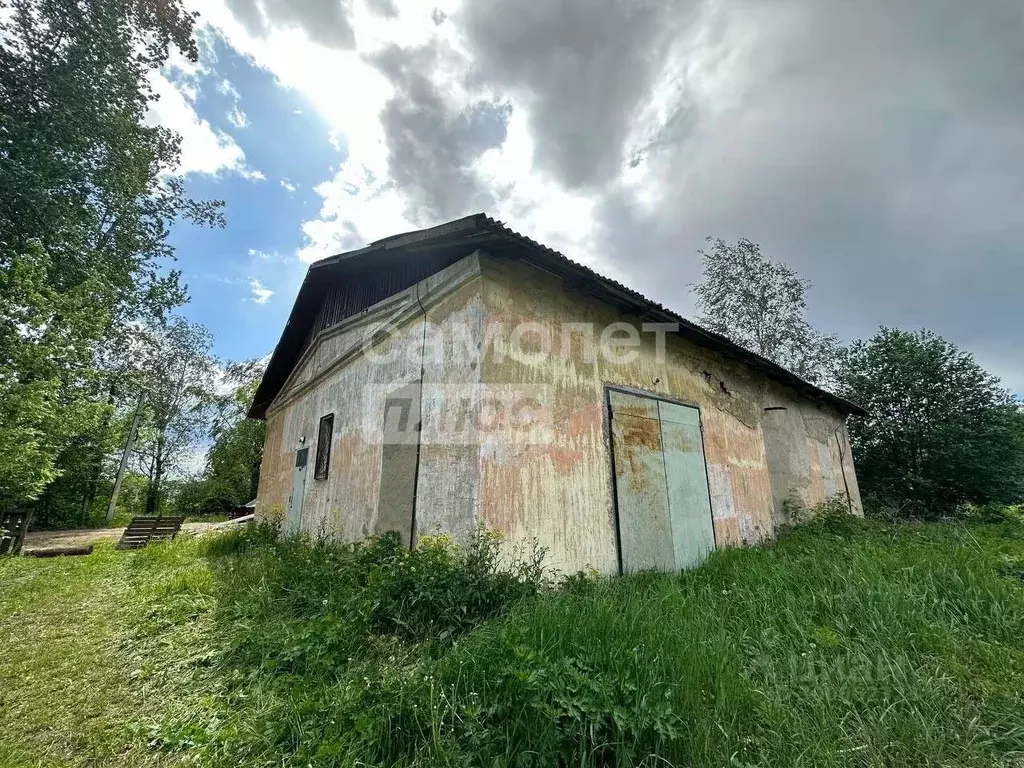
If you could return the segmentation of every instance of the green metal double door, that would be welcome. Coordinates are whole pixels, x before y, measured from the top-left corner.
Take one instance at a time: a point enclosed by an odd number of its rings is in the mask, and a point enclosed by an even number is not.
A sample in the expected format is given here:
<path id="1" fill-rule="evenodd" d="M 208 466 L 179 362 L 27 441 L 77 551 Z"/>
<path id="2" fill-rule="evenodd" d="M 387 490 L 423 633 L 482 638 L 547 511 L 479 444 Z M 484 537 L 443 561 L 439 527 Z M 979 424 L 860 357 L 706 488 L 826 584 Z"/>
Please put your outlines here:
<path id="1" fill-rule="evenodd" d="M 608 391 L 621 563 L 623 572 L 647 570 L 672 571 L 695 567 L 715 548 L 715 541 L 699 410 L 693 407 L 612 389 Z"/>

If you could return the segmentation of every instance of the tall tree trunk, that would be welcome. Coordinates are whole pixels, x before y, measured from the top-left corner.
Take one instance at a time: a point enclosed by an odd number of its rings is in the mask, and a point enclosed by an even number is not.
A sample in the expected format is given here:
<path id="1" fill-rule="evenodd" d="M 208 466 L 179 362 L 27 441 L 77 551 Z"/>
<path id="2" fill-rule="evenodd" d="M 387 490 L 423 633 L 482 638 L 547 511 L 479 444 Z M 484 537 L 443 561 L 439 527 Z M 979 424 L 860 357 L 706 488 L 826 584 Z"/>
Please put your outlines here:
<path id="1" fill-rule="evenodd" d="M 251 500 L 256 498 L 258 493 L 258 489 L 260 469 L 260 463 L 258 462 L 253 465 L 250 474 L 250 480 L 248 492 L 248 498 L 246 499 L 246 503 Z"/>
<path id="2" fill-rule="evenodd" d="M 34 507 L 40 514 L 36 516 L 41 519 L 36 522 L 43 528 L 49 528 L 50 522 L 52 505 L 53 489 L 53 481 L 47 485 L 47 486 L 40 500 L 35 505 L 29 505 L 30 508 Z"/>
<path id="3" fill-rule="evenodd" d="M 249 493 L 245 503 L 249 501 L 257 498 L 258 492 L 258 488 L 262 459 L 262 451 L 258 450 L 262 445 L 263 440 L 259 438 L 256 453 L 258 454 L 250 469 Z"/>
<path id="4" fill-rule="evenodd" d="M 80 518 L 80 523 L 83 527 L 87 527 L 90 519 L 91 506 L 95 497 L 100 471 L 99 467 L 97 462 L 97 468 L 85 485 L 82 497 L 82 502 Z"/>
<path id="5" fill-rule="evenodd" d="M 160 489 L 162 470 L 162 463 L 160 459 L 155 462 L 156 468 L 154 474 L 150 481 L 147 491 L 145 514 L 150 515 L 156 515 L 159 504 Z"/>
<path id="6" fill-rule="evenodd" d="M 88 526 L 92 503 L 95 499 L 103 471 L 103 451 L 101 445 L 102 437 L 98 437 L 91 446 L 92 460 L 89 475 L 84 485 L 81 512 L 81 523 L 84 528 Z M 107 435 L 110 431 L 116 399 L 116 390 L 115 381 L 112 376 L 108 385 L 108 392 L 107 403 L 109 408 L 103 419 L 102 426 L 98 435 Z"/>
<path id="7" fill-rule="evenodd" d="M 164 447 L 164 439 L 161 435 L 156 441 L 153 468 L 148 489 L 147 488 L 146 515 L 155 515 L 158 513 L 162 481 L 162 477 L 164 469 L 164 459 L 163 455 Z"/>

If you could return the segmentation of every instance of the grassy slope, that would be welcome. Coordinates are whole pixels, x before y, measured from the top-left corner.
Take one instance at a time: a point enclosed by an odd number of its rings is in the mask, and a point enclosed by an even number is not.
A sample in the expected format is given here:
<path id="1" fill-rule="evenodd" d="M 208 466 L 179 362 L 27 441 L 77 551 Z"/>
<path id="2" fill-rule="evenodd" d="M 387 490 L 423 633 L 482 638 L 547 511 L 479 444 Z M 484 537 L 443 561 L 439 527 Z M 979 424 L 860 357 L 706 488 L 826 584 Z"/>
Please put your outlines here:
<path id="1" fill-rule="evenodd" d="M 137 621 L 137 586 L 150 585 L 159 576 L 149 567 L 138 569 L 136 560 L 104 546 L 92 557 L 44 560 L 0 558 L 0 707 L 0 766 L 125 765 L 160 765 L 164 760 L 129 735 L 125 725 L 138 713 L 158 709 L 163 692 L 148 683 L 145 662 L 146 644 L 129 642 L 128 631 Z"/>
<path id="2" fill-rule="evenodd" d="M 720 552 L 695 573 L 588 583 L 513 605 L 507 614 L 464 632 L 460 606 L 430 622 L 451 571 L 423 558 L 396 562 L 389 571 L 330 548 L 264 542 L 204 544 L 185 542 L 136 554 L 103 549 L 88 559 L 0 561 L 0 765 L 252 765 L 499 764 L 690 765 L 1023 765 L 1024 761 L 1024 525 L 901 527 L 830 521 L 786 535 L 775 546 Z M 458 595 L 484 587 L 458 582 Z M 432 584 L 423 594 L 402 584 Z"/>

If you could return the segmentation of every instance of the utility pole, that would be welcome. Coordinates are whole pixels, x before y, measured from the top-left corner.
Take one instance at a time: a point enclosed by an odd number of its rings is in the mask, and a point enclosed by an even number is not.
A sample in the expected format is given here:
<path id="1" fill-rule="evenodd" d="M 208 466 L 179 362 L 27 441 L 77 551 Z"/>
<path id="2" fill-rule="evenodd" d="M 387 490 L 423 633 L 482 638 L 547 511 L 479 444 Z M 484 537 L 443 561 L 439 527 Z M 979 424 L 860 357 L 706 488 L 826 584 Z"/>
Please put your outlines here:
<path id="1" fill-rule="evenodd" d="M 137 431 L 145 395 L 141 392 L 139 398 L 130 430 L 128 434 L 119 466 L 105 520 L 106 526 L 110 524 L 113 518 L 128 459 Z"/>

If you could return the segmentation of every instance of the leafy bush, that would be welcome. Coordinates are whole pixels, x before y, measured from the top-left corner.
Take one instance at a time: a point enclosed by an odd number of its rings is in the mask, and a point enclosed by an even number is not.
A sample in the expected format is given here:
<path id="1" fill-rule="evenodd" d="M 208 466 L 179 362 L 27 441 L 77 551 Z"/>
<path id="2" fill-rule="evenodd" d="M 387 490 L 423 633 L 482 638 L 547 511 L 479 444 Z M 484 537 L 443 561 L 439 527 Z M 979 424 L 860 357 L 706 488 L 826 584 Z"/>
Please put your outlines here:
<path id="1" fill-rule="evenodd" d="M 785 510 L 792 525 L 797 526 L 805 525 L 814 521 L 824 524 L 836 523 L 841 526 L 849 522 L 852 516 L 849 501 L 846 494 L 841 493 L 832 496 L 825 501 L 811 507 L 805 506 L 799 499 L 793 498 L 786 499 L 783 504 Z"/>
<path id="2" fill-rule="evenodd" d="M 549 584 L 542 565 L 544 551 L 535 547 L 526 557 L 522 551 L 516 552 L 502 568 L 499 550 L 500 536 L 480 529 L 461 547 L 448 536 L 425 537 L 418 548 L 410 550 L 401 545 L 397 534 L 388 534 L 366 549 L 364 553 L 374 564 L 367 573 L 366 586 L 373 599 L 371 627 L 375 632 L 396 634 L 412 640 L 435 636 L 445 638 L 464 632 L 481 621 L 495 617 L 521 598 L 532 597 Z"/>
<path id="3" fill-rule="evenodd" d="M 997 523 L 1019 521 L 1024 520 L 1024 505 L 1008 505 L 996 503 L 964 505 L 961 513 L 964 518 L 979 523 Z"/>
<path id="4" fill-rule="evenodd" d="M 915 521 L 920 522 L 938 517 L 945 520 L 959 520 L 975 524 L 997 524 L 1005 522 L 1024 522 L 1024 504 L 1009 505 L 997 502 L 979 503 L 964 502 L 951 510 L 947 509 L 942 516 L 930 515 L 923 518 L 917 516 L 913 505 L 868 496 L 864 498 L 864 511 L 867 518 L 894 523 L 901 521 Z"/>
<path id="5" fill-rule="evenodd" d="M 855 342 L 841 358 L 838 373 L 838 393 L 865 407 L 869 415 L 851 420 L 849 427 L 860 487 L 869 506 L 879 509 L 884 515 L 923 520 L 953 516 L 965 510 L 965 504 L 1014 503 L 1024 499 L 1024 412 L 1020 402 L 966 352 L 928 330 L 912 332 L 883 328 L 869 340 Z"/>
<path id="6" fill-rule="evenodd" d="M 274 526 L 266 523 L 210 541 L 207 554 L 228 560 L 214 563 L 221 576 L 221 601 L 230 613 L 260 616 L 260 627 L 247 628 L 235 651 L 256 651 L 279 664 L 330 657 L 321 646 L 304 650 L 304 638 L 315 639 L 328 623 L 354 647 L 364 645 L 374 637 L 391 636 L 407 641 L 449 641 L 483 621 L 499 616 L 518 600 L 535 596 L 552 585 L 543 568 L 543 549 L 516 550 L 502 558 L 499 536 L 481 529 L 459 545 L 449 537 L 424 538 L 416 549 L 407 549 L 395 533 L 347 545 L 301 537 L 281 537 Z"/>

